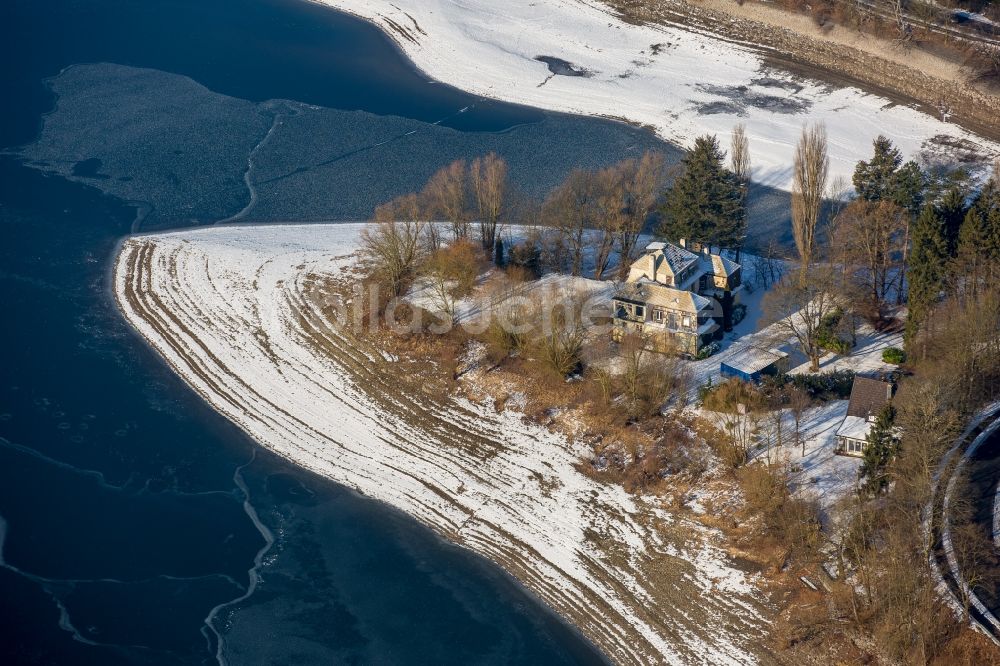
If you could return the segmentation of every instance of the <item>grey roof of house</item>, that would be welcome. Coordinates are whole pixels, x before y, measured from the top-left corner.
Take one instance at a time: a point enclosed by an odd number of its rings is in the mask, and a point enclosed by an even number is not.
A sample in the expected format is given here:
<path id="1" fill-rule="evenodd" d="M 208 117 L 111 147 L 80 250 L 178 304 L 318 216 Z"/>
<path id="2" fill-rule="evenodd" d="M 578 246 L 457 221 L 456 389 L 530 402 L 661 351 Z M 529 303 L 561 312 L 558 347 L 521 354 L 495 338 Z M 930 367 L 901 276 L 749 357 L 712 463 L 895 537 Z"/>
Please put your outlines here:
<path id="1" fill-rule="evenodd" d="M 644 278 L 638 281 L 624 284 L 619 292 L 615 294 L 615 298 L 641 302 L 651 306 L 655 306 L 688 312 L 694 315 L 712 306 L 712 300 L 695 293 L 666 286 Z"/>
<path id="2" fill-rule="evenodd" d="M 847 416 L 866 418 L 870 415 L 875 414 L 891 399 L 894 387 L 891 383 L 870 377 L 862 376 L 856 376 L 853 383 L 847 412 Z"/>
<path id="3" fill-rule="evenodd" d="M 640 273 L 652 279 L 661 280 L 663 275 L 669 275 L 673 282 L 677 281 L 677 276 L 690 266 L 697 263 L 701 256 L 673 244 L 660 242 L 648 243 L 645 249 L 645 253 L 632 263 L 630 269 L 630 274 Z"/>
<path id="4" fill-rule="evenodd" d="M 698 255 L 676 245 L 667 243 L 661 251 L 663 254 L 674 275 L 681 271 L 693 262 L 698 260 Z"/>
<path id="5" fill-rule="evenodd" d="M 741 266 L 737 263 L 723 256 L 717 254 L 713 254 L 708 257 L 710 261 L 710 270 L 713 275 L 721 277 L 731 277 Z"/>

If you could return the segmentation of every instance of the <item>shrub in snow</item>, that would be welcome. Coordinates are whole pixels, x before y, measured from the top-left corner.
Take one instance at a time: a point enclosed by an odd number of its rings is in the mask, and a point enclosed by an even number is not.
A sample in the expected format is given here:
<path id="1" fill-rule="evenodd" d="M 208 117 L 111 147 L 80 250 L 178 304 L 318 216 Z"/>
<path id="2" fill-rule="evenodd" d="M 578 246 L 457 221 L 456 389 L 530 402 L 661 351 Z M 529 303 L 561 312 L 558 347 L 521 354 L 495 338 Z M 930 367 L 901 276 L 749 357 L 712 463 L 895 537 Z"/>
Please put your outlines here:
<path id="1" fill-rule="evenodd" d="M 852 370 L 839 370 L 830 372 L 809 374 L 801 374 L 791 375 L 785 374 L 774 377 L 763 377 L 763 385 L 766 391 L 775 388 L 779 389 L 789 384 L 793 385 L 807 392 L 812 398 L 824 400 L 837 399 L 846 399 L 850 396 L 855 374 Z"/>
<path id="2" fill-rule="evenodd" d="M 699 360 L 707 359 L 708 358 L 719 351 L 721 347 L 718 342 L 713 342 L 701 349 L 698 353 L 696 357 Z"/>
<path id="3" fill-rule="evenodd" d="M 732 325 L 734 326 L 740 323 L 746 316 L 747 308 L 745 304 L 739 303 L 734 306 L 732 314 Z"/>
<path id="4" fill-rule="evenodd" d="M 819 347 L 828 351 L 843 355 L 849 354 L 854 343 L 840 334 L 845 332 L 844 312 L 837 308 L 823 318 L 817 331 L 816 338 Z"/>
<path id="5" fill-rule="evenodd" d="M 887 363 L 898 365 L 904 362 L 906 358 L 905 351 L 895 347 L 886 348 L 882 353 L 882 360 Z"/>

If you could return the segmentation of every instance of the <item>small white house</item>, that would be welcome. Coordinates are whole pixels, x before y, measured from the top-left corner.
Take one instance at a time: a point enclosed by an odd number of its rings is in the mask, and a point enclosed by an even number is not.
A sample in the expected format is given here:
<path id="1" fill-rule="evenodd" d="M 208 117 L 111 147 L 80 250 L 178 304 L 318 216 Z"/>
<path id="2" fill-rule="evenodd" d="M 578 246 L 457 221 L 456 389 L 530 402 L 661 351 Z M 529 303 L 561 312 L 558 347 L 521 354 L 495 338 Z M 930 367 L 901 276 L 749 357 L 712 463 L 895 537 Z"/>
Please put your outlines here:
<path id="1" fill-rule="evenodd" d="M 846 455 L 859 457 L 863 456 L 867 445 L 867 437 L 882 408 L 892 399 L 895 387 L 892 382 L 870 377 L 856 376 L 853 384 L 846 417 L 836 433 L 837 445 L 836 453 Z"/>

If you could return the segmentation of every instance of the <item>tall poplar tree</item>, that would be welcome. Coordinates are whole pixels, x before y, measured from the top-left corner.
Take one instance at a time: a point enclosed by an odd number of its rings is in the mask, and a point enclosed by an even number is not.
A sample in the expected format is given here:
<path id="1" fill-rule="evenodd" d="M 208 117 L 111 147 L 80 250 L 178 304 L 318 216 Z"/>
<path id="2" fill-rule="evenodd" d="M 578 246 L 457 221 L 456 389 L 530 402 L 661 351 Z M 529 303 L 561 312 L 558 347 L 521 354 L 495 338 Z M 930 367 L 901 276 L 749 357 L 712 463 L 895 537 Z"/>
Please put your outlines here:
<path id="1" fill-rule="evenodd" d="M 802 134 L 796 148 L 793 167 L 792 202 L 791 208 L 793 235 L 796 246 L 800 256 L 800 283 L 804 284 L 811 265 L 815 244 L 816 234 L 824 197 L 829 166 L 826 131 L 824 124 L 820 123 L 810 127 L 803 127 Z"/>
<path id="2" fill-rule="evenodd" d="M 746 235 L 751 168 L 749 146 L 749 140 L 746 134 L 745 124 L 740 123 L 734 126 L 732 131 L 730 153 L 730 168 L 740 188 L 741 203 L 740 208 L 741 216 L 737 233 L 737 241 L 733 246 L 736 262 L 740 261 L 742 248 Z"/>

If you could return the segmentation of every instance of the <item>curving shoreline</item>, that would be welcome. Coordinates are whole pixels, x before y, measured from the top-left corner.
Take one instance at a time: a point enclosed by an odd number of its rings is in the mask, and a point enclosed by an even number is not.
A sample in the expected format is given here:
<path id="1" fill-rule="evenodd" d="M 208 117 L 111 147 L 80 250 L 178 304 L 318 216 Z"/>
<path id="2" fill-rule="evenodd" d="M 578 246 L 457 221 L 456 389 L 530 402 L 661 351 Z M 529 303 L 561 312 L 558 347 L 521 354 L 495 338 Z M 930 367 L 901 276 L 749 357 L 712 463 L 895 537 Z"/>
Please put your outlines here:
<path id="1" fill-rule="evenodd" d="M 665 511 L 654 498 L 629 496 L 621 488 L 601 485 L 575 470 L 583 450 L 561 436 L 522 421 L 519 415 L 460 399 L 406 394 L 395 379 L 393 363 L 331 323 L 311 295 L 322 277 L 348 267 L 361 225 L 300 225 L 273 227 L 227 227 L 130 238 L 122 243 L 114 265 L 114 295 L 126 319 L 206 401 L 263 445 L 290 460 L 406 512 L 451 541 L 471 549 L 503 567 L 619 663 L 737 664 L 769 661 L 760 637 L 767 632 L 769 609 L 753 579 L 730 564 L 712 531 Z"/>
<path id="2" fill-rule="evenodd" d="M 857 161 L 870 157 L 872 140 L 880 133 L 890 137 L 908 159 L 964 159 L 977 153 L 985 164 L 1000 154 L 1000 143 L 886 98 L 850 86 L 837 87 L 770 68 L 766 54 L 748 44 L 724 40 L 703 27 L 626 23 L 608 6 L 595 0 L 512 0 L 499 6 L 486 0 L 455 3 L 426 0 L 312 0 L 367 20 L 382 29 L 424 74 L 436 80 L 483 97 L 565 113 L 618 119 L 654 129 L 662 139 L 687 148 L 696 136 L 711 132 L 725 139 L 738 121 L 746 124 L 751 143 L 755 182 L 785 190 L 790 189 L 792 153 L 803 123 L 825 121 L 829 135 L 830 177 L 850 177 Z M 585 76 L 553 75 L 540 57 L 555 58 L 589 74 Z"/>

